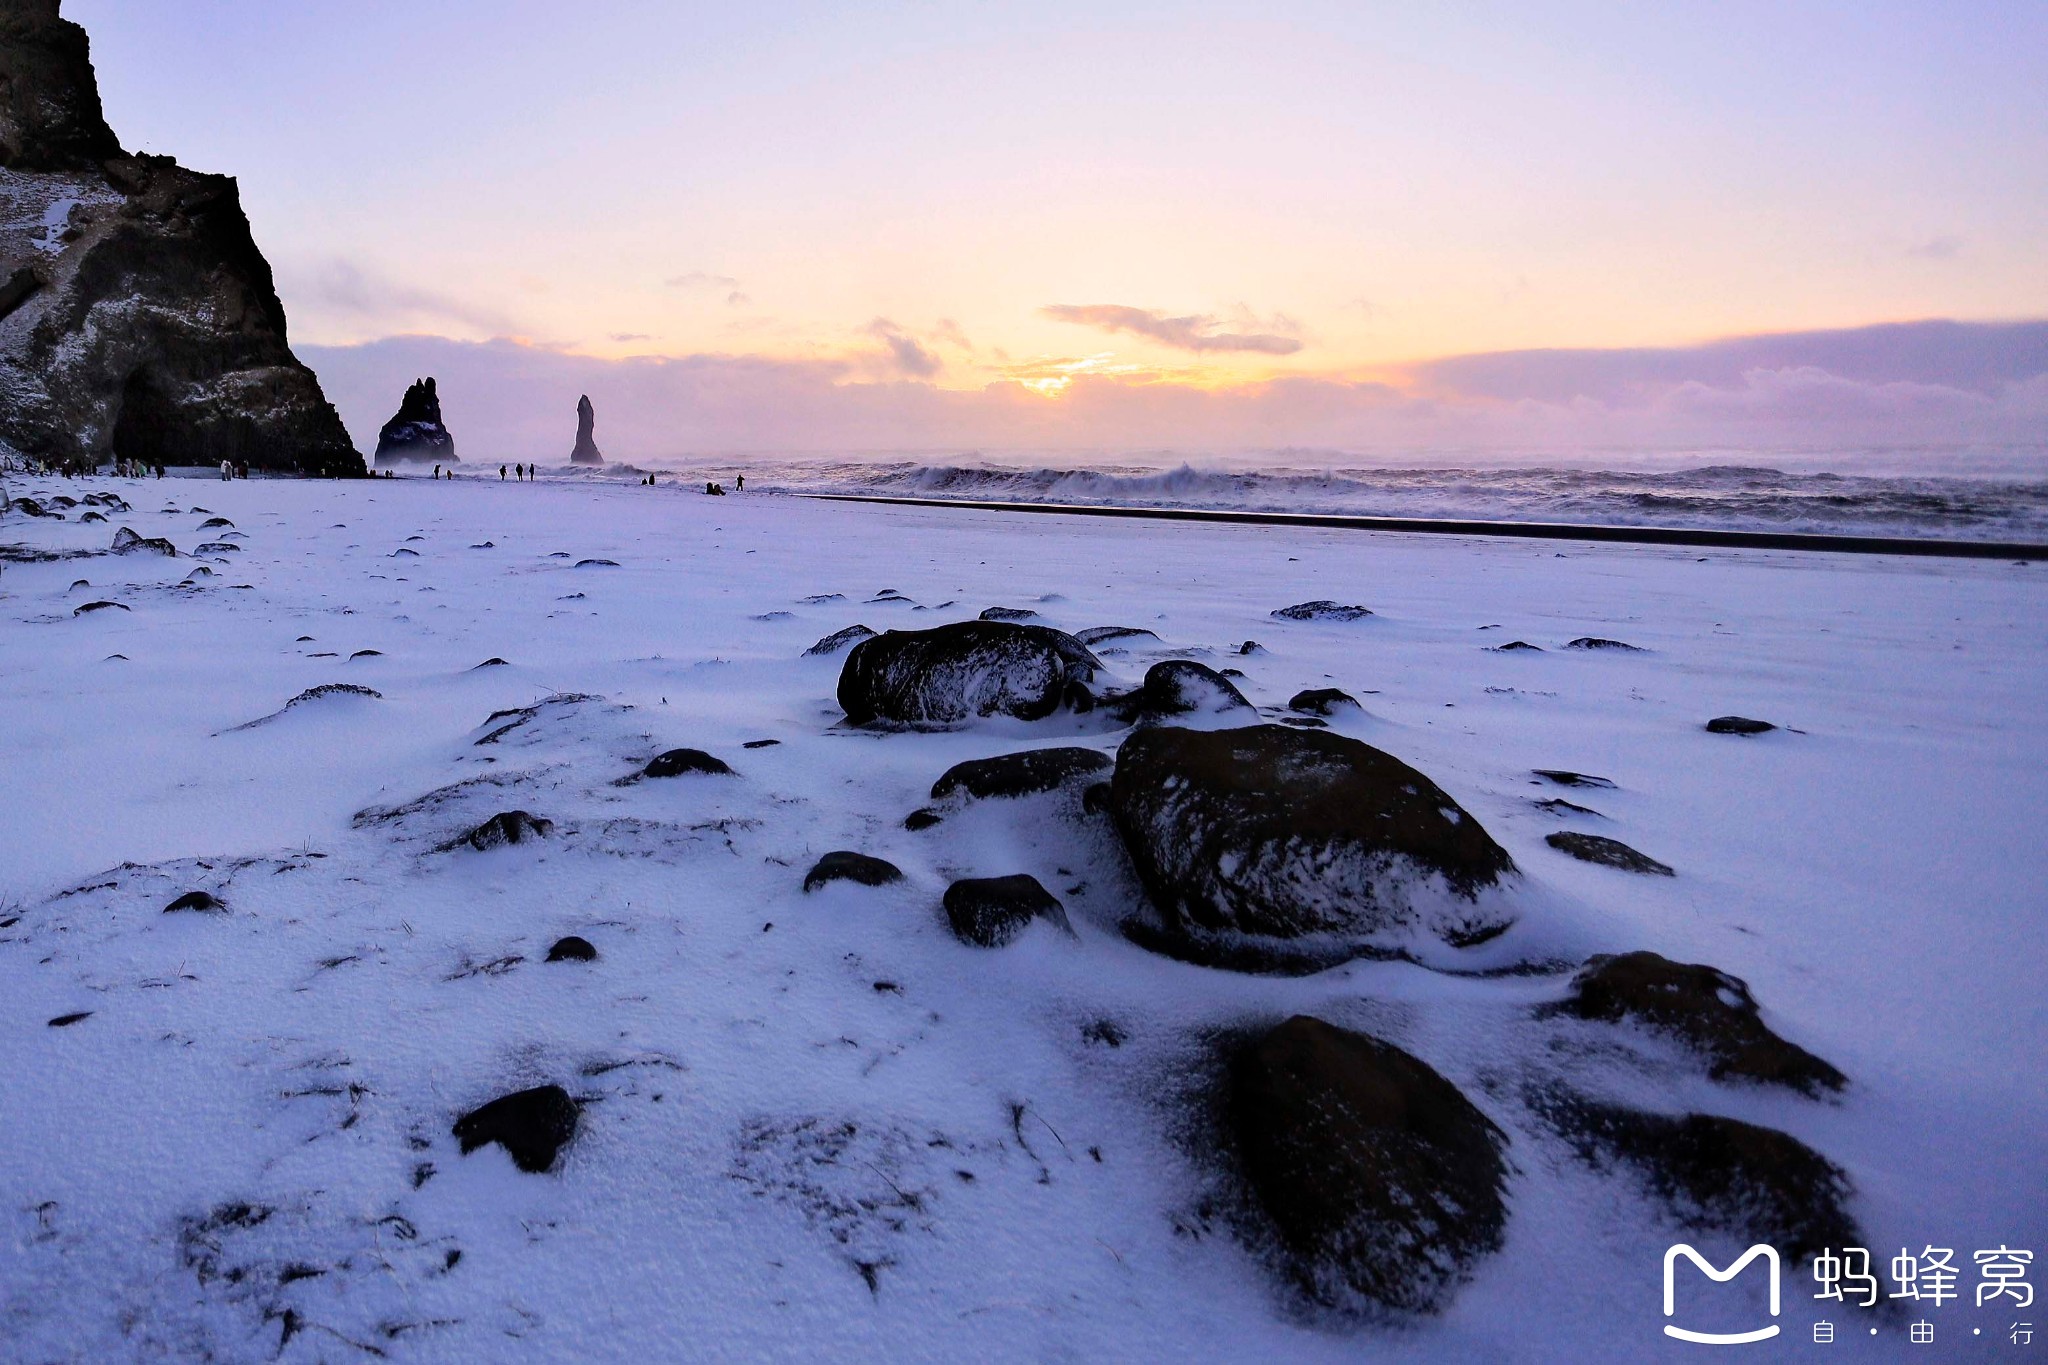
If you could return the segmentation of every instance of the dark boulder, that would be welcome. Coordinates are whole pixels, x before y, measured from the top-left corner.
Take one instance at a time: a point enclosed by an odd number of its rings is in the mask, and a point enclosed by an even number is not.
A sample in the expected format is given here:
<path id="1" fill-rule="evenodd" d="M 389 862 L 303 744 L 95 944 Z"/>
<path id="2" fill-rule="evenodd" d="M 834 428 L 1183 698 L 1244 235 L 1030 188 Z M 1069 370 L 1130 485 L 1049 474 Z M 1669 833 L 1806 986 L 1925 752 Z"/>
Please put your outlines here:
<path id="1" fill-rule="evenodd" d="M 1025 720 L 1040 720 L 1063 708 L 1088 711 L 1094 704 L 1088 688 L 1101 664 L 1074 637 L 1046 626 L 975 620 L 918 631 L 891 631 L 856 643 L 844 663 L 838 685 L 838 701 L 853 724 L 947 725 L 999 714 Z"/>
<path id="2" fill-rule="evenodd" d="M 1709 1060 L 1709 1075 L 1716 1079 L 1732 1078 L 1786 1086 L 1810 1095 L 1843 1088 L 1847 1080 L 1834 1066 L 1775 1034 L 1761 1019 L 1760 1010 L 1744 981 L 1710 966 L 1678 963 L 1647 951 L 1591 958 L 1573 980 L 1569 997 L 1550 1011 L 1603 1022 L 1632 1021 L 1676 1037 Z"/>
<path id="3" fill-rule="evenodd" d="M 550 947 L 545 960 L 549 962 L 574 961 L 594 961 L 598 955 L 597 950 L 588 940 L 578 936 L 571 935 L 559 939 Z"/>
<path id="4" fill-rule="evenodd" d="M 944 821 L 942 813 L 930 808 L 921 808 L 908 814 L 902 823 L 906 830 L 916 832 L 934 827 Z"/>
<path id="5" fill-rule="evenodd" d="M 902 880 L 903 874 L 894 864 L 882 859 L 853 851 L 840 850 L 827 853 L 820 858 L 805 876 L 802 889 L 807 893 L 832 882 L 843 880 L 870 887 L 878 887 Z"/>
<path id="6" fill-rule="evenodd" d="M 459 462 L 451 434 L 444 424 L 435 379 L 429 377 L 415 380 L 406 390 L 397 413 L 381 427 L 374 459 L 378 467 L 412 463 L 449 464 Z"/>
<path id="7" fill-rule="evenodd" d="M 1739 1244 L 1767 1243 L 1795 1266 L 1828 1248 L 1867 1245 L 1845 1206 L 1852 1189 L 1843 1170 L 1787 1133 L 1720 1116 L 1692 1112 L 1675 1116 L 1645 1112 L 1571 1095 L 1536 1098 L 1532 1106 L 1564 1136 L 1581 1160 L 1603 1170 L 1618 1161 L 1632 1169 L 1681 1226 L 1698 1233 L 1726 1235 Z"/>
<path id="8" fill-rule="evenodd" d="M 1456 802 L 1419 771 L 1380 750 L 1330 731 L 1261 725 L 1213 732 L 1164 727 L 1138 731 L 1121 746 L 1111 786 L 1111 815 L 1169 935 L 1212 948 L 1270 948 L 1275 941 L 1315 940 L 1301 945 L 1334 961 L 1363 952 L 1402 954 L 1435 941 L 1463 948 L 1507 930 L 1514 917 L 1503 905 L 1477 900 L 1515 867 L 1508 855 Z"/>
<path id="9" fill-rule="evenodd" d="M 1000 877 L 965 879 L 954 882 L 944 895 L 944 907 L 953 932 L 963 943 L 986 948 L 1003 947 L 1023 932 L 1033 919 L 1044 918 L 1071 936 L 1073 931 L 1061 903 L 1028 873 Z"/>
<path id="10" fill-rule="evenodd" d="M 504 1148 L 521 1171 L 543 1174 L 552 1167 L 560 1149 L 574 1137 L 578 1124 L 579 1108 L 568 1092 L 558 1085 L 546 1085 L 499 1097 L 460 1117 L 452 1128 L 464 1155 L 493 1142 Z"/>
<path id="11" fill-rule="evenodd" d="M 1565 648 L 1577 650 L 1632 652 L 1647 652 L 1640 648 L 1620 641 L 1597 637 L 1579 637 L 1568 642 Z"/>
<path id="12" fill-rule="evenodd" d="M 639 776 L 656 779 L 670 778 L 691 774 L 722 775 L 734 775 L 733 770 L 723 761 L 700 750 L 685 748 L 678 748 L 667 751 L 650 760 L 642 770 Z"/>
<path id="13" fill-rule="evenodd" d="M 1564 770 L 1533 770 L 1534 775 L 1561 786 L 1606 789 L 1616 789 L 1616 784 L 1607 778 Z"/>
<path id="14" fill-rule="evenodd" d="M 120 554 L 143 553 L 155 553 L 173 556 L 177 553 L 172 542 L 164 538 L 145 538 L 126 526 L 116 530 L 111 548 L 112 552 Z"/>
<path id="15" fill-rule="evenodd" d="M 826 636 L 804 651 L 804 657 L 830 655 L 875 635 L 875 631 L 862 624 L 855 624 Z"/>
<path id="16" fill-rule="evenodd" d="M 979 615 L 979 619 L 985 621 L 999 621 L 1020 622 L 1040 619 L 1040 614 L 1029 609 L 995 606 L 984 609 Z"/>
<path id="17" fill-rule="evenodd" d="M 1753 735 L 1770 732 L 1778 728 L 1775 724 L 1750 718 L 1730 715 L 1716 718 L 1706 723 L 1705 728 L 1708 732 L 1716 734 Z"/>
<path id="18" fill-rule="evenodd" d="M 1535 808 L 1560 816 L 1583 815 L 1606 819 L 1599 811 L 1559 798 L 1534 801 Z"/>
<path id="19" fill-rule="evenodd" d="M 1305 715 L 1329 717 L 1344 709 L 1362 710 L 1357 700 L 1344 691 L 1334 688 L 1318 688 L 1299 691 L 1288 703 L 1289 710 Z"/>
<path id="20" fill-rule="evenodd" d="M 1408 1312 L 1440 1312 L 1470 1275 L 1474 1262 L 1502 1246 L 1505 1225 L 1506 1135 L 1452 1084 L 1424 1062 L 1386 1042 L 1299 1015 L 1240 1048 L 1229 1064 L 1227 1115 L 1244 1177 L 1275 1230 L 1293 1278 L 1306 1294 L 1324 1305 L 1349 1307 L 1357 1303 Z"/>
<path id="21" fill-rule="evenodd" d="M 1048 791 L 1111 768 L 1112 759 L 1096 750 L 1070 746 L 1033 750 L 960 763 L 947 770 L 932 787 L 930 795 L 936 801 L 961 793 L 976 799 L 1020 797 Z"/>
<path id="22" fill-rule="evenodd" d="M 1561 831 L 1548 835 L 1545 842 L 1551 847 L 1580 860 L 1639 874 L 1669 876 L 1675 875 L 1671 867 L 1636 850 L 1620 841 L 1602 836 L 1569 831 Z"/>
<path id="23" fill-rule="evenodd" d="M 1540 647 L 1522 640 L 1515 640 L 1499 646 L 1489 647 L 1491 652 L 1545 652 Z"/>
<path id="24" fill-rule="evenodd" d="M 516 810 L 497 814 L 444 847 L 451 848 L 465 844 L 478 851 L 485 851 L 505 845 L 518 844 L 547 837 L 553 827 L 553 820 L 536 817 L 524 811 Z"/>
<path id="25" fill-rule="evenodd" d="M 129 607 L 123 604 L 107 600 L 98 600 L 79 605 L 74 610 L 74 616 L 83 615 L 109 609 L 118 609 L 124 611 L 131 611 Z"/>
<path id="26" fill-rule="evenodd" d="M 164 913 L 190 912 L 209 913 L 227 913 L 227 905 L 211 893 L 196 890 L 182 894 L 164 907 Z"/>
<path id="27" fill-rule="evenodd" d="M 577 408 L 577 433 L 570 460 L 573 465 L 603 465 L 604 457 L 594 442 L 594 408 L 588 396 L 580 396 Z"/>
<path id="28" fill-rule="evenodd" d="M 1156 633 L 1148 629 L 1118 626 L 1105 626 L 1085 629 L 1076 633 L 1075 638 L 1091 649 L 1098 645 L 1143 638 L 1158 639 Z"/>
<path id="29" fill-rule="evenodd" d="M 1271 615 L 1276 618 L 1295 621 L 1351 621 L 1374 615 L 1369 609 L 1359 605 L 1348 605 L 1325 599 L 1297 604 L 1273 611 Z"/>
<path id="30" fill-rule="evenodd" d="M 1122 719 L 1133 721 L 1156 721 L 1168 718 L 1242 725 L 1256 722 L 1258 712 L 1229 679 L 1205 665 L 1192 660 L 1174 659 L 1158 663 L 1149 668 L 1139 689 L 1116 699 L 1116 707 Z"/>

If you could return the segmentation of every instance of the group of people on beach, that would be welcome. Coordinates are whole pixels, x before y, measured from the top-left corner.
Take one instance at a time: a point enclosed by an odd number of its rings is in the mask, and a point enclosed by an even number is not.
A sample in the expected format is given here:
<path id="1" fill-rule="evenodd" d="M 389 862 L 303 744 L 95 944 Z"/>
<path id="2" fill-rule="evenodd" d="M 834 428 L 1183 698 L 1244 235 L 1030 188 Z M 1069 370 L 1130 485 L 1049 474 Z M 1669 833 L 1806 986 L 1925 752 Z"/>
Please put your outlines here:
<path id="1" fill-rule="evenodd" d="M 140 479 L 152 477 L 159 479 L 165 478 L 165 466 L 159 462 L 154 464 L 134 459 L 120 459 L 115 462 L 115 477 Z"/>
<path id="2" fill-rule="evenodd" d="M 246 461 L 233 462 L 225 459 L 220 462 L 220 473 L 222 481 L 231 481 L 235 479 L 247 479 L 249 475 L 249 467 Z M 157 477 L 162 477 L 160 469 Z"/>

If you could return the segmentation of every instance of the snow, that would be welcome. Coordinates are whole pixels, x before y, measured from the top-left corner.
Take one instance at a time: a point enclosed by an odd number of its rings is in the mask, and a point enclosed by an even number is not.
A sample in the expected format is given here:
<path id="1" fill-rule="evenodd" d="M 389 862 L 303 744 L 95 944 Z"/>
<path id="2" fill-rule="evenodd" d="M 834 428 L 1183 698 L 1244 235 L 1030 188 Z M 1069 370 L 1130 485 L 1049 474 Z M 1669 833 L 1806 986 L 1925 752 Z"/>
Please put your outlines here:
<path id="1" fill-rule="evenodd" d="M 99 551 L 120 524 L 191 550 L 223 514 L 248 537 L 189 584 L 190 559 L 105 556 L 7 565 L 0 575 L 0 696 L 6 697 L 0 902 L 0 1355 L 28 1360 L 329 1359 L 472 1360 L 866 1359 L 1541 1360 L 1660 1358 L 1662 1251 L 1683 1237 L 1624 1173 L 1587 1170 L 1520 1103 L 1522 1086 L 1549 1077 L 1646 1107 L 1717 1112 L 1787 1130 L 1846 1168 L 1879 1266 L 1900 1246 L 2041 1247 L 2048 1209 L 2043 817 L 2048 815 L 2048 569 L 2003 563 L 1543 544 L 848 505 L 655 487 L 464 480 L 108 482 L 137 509 L 104 525 L 4 516 L 0 543 Z M 1105 827 L 1067 794 L 970 802 L 921 833 L 900 825 L 950 765 L 1038 744 L 1116 745 L 1101 715 L 880 735 L 835 729 L 838 656 L 801 655 L 844 626 L 918 627 L 1033 598 L 1054 626 L 1146 625 L 1103 659 L 1126 685 L 1169 654 L 1236 666 L 1255 705 L 1334 685 L 1365 702 L 1330 721 L 1431 776 L 1515 857 L 1517 926 L 1460 960 L 1486 968 L 1646 948 L 1746 979 L 1772 1027 L 1851 1076 L 1839 1103 L 1714 1082 L 1665 1040 L 1537 1014 L 1566 974 L 1459 974 L 1364 961 L 1297 980 L 1211 971 L 1148 953 L 1113 932 L 1136 894 Z M 1428 1060 L 1511 1134 L 1508 1238 L 1441 1318 L 1377 1325 L 1308 1312 L 1209 1207 L 1226 1178 L 1204 1149 L 1202 1089 L 1217 1032 L 1302 1011 L 1378 1034 Z M 579 1133 L 550 1174 L 523 1175 L 497 1147 L 460 1156 L 450 1125 L 490 1097 L 553 1082 L 585 1101 Z M 996 951 L 956 943 L 938 905 L 952 878 L 1030 872 L 1065 903 L 1078 940 L 1039 924 Z M 1575 861 L 1542 843 L 1560 826 L 1615 836 L 1678 870 L 1652 879 Z M 1844 1358 L 1908 1356 L 1903 1317 L 1833 1307 Z M 903 883 L 800 890 L 812 861 L 842 847 L 895 862 Z M 492 814 L 518 808 L 556 822 L 548 840 L 481 852 L 442 846 Z M 658 751 L 701 747 L 739 773 L 618 784 Z M 1537 767 L 1601 774 L 1616 788 L 1572 793 L 1602 816 L 1554 817 Z M 1930 1312 L 1949 1342 L 2016 1316 L 1966 1301 Z M 1321 598 L 1371 606 L 1356 622 L 1274 620 L 1274 609 Z M 1756 739 L 1705 734 L 1703 721 L 1736 712 L 1788 727 Z M 1812 1284 L 1787 1272 L 1785 1335 L 1807 1337 Z M 542 962 L 565 934 L 596 944 L 595 963 Z M 226 914 L 161 912 L 188 890 L 219 894 Z M 1645 652 L 1558 650 L 1587 634 Z M 84 488 L 15 478 L 16 497 Z M 1505 637 L 1550 651 L 1489 653 Z"/>

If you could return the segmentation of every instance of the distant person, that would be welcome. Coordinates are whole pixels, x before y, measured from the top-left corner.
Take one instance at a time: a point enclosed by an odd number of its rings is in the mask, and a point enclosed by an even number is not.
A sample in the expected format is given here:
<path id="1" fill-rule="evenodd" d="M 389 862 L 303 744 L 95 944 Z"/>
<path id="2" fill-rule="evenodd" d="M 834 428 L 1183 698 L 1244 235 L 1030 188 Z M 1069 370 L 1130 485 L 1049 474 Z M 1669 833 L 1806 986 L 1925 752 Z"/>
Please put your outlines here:
<path id="1" fill-rule="evenodd" d="M 744 475 L 740 474 L 736 476 L 736 491 L 744 491 Z"/>
<path id="2" fill-rule="evenodd" d="M 500 469 L 500 476 L 502 482 L 507 478 L 507 467 L 501 464 Z"/>
<path id="3" fill-rule="evenodd" d="M 223 459 L 220 465 L 220 473 L 222 481 L 229 481 L 232 477 L 233 472 L 231 463 L 227 460 Z"/>
<path id="4" fill-rule="evenodd" d="M 237 461 L 235 468 L 235 478 L 246 480 L 249 475 L 249 467 L 246 461 Z"/>

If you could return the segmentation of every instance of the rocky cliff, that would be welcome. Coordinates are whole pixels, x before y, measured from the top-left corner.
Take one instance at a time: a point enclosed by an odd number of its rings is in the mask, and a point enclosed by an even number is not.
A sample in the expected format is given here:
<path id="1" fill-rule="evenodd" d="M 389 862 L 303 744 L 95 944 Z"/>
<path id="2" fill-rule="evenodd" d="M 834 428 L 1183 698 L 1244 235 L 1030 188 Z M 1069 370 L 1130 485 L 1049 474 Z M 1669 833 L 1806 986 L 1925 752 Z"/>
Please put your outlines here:
<path id="1" fill-rule="evenodd" d="M 571 464 L 600 465 L 604 463 L 604 457 L 594 442 L 594 408 L 587 395 L 579 397 L 577 438 L 571 455 Z"/>
<path id="2" fill-rule="evenodd" d="M 124 154 L 102 113 L 85 32 L 59 15 L 59 0 L 0 0 L 0 442 L 24 455 L 74 470 L 121 458 L 176 465 L 244 461 L 255 468 L 325 475 L 361 474 L 364 465 L 314 375 L 293 357 L 269 266 L 255 244 L 233 178 L 187 170 L 168 157 Z"/>
<path id="3" fill-rule="evenodd" d="M 397 413 L 381 428 L 374 458 L 378 466 L 420 462 L 447 464 L 458 462 L 452 435 L 444 424 L 435 381 L 432 377 L 415 380 L 407 389 Z"/>

